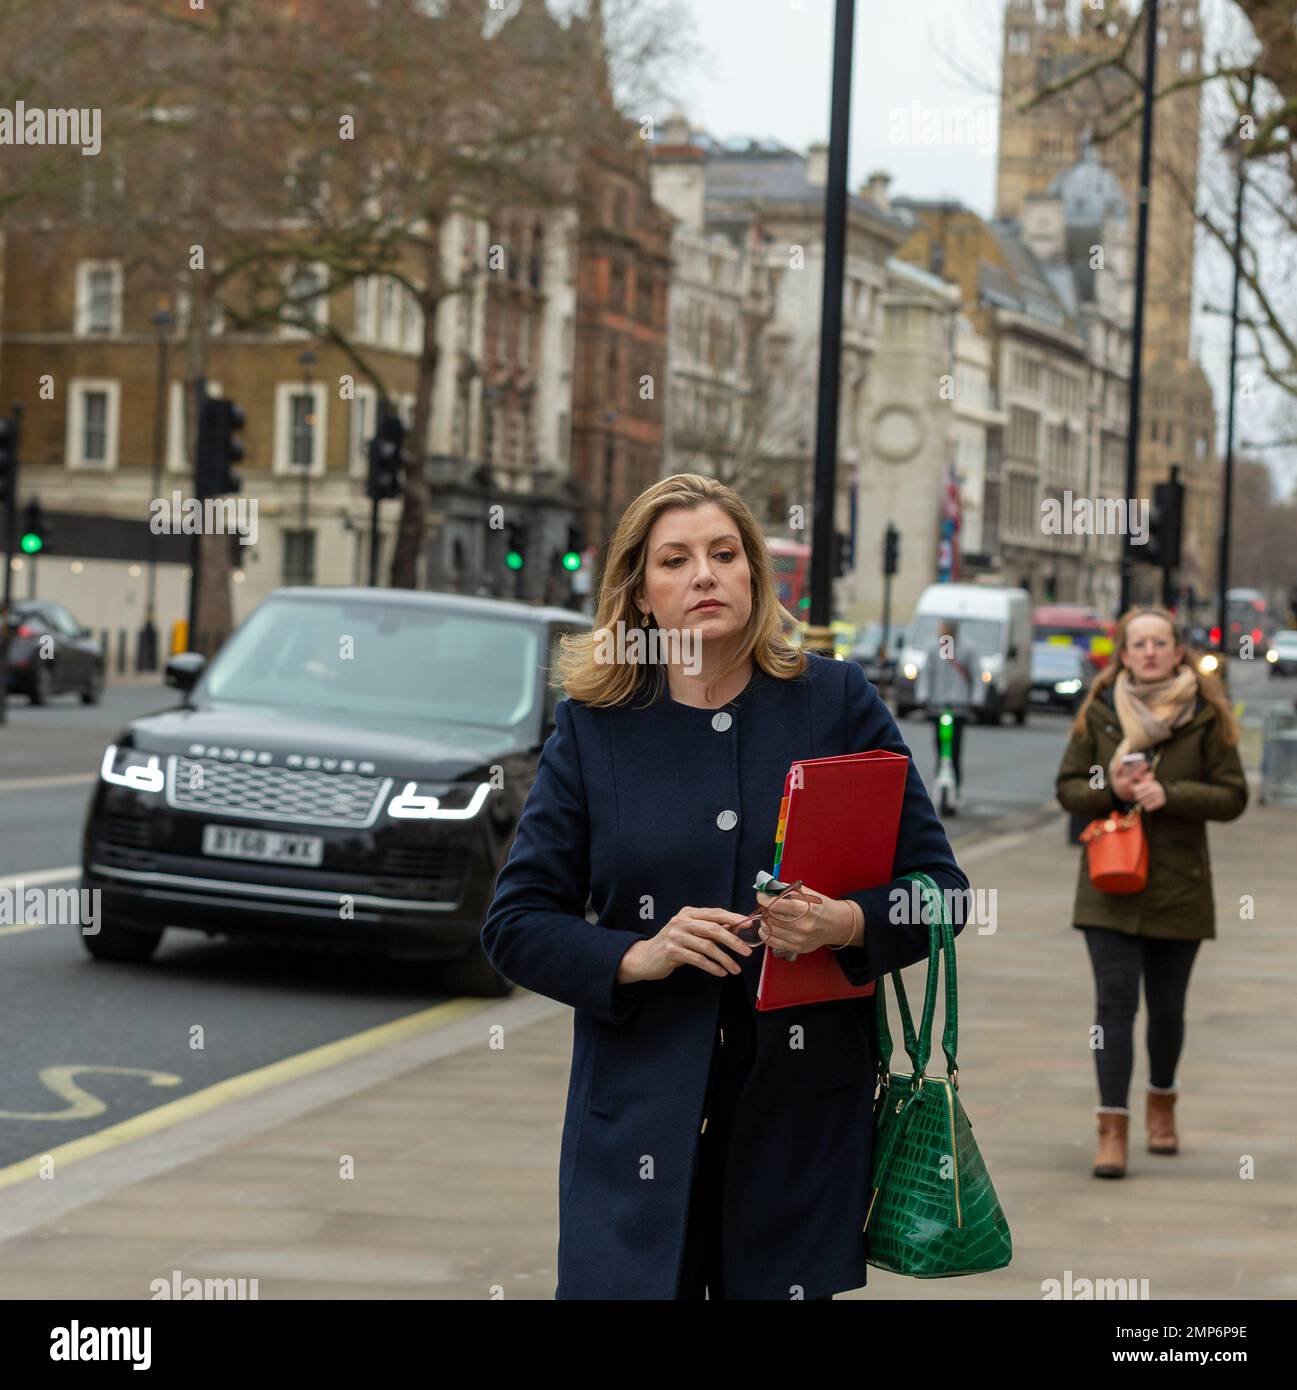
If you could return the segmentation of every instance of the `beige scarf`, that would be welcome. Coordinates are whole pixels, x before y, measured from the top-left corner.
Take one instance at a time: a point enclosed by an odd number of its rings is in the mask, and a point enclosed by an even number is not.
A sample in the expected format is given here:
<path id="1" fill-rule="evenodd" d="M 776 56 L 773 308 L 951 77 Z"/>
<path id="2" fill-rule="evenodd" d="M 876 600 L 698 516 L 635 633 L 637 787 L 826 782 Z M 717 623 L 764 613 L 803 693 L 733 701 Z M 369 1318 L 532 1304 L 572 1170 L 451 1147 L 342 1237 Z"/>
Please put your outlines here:
<path id="1" fill-rule="evenodd" d="M 1120 672 L 1114 684 L 1114 702 L 1123 735 L 1109 766 L 1110 774 L 1114 773 L 1125 754 L 1146 750 L 1168 738 L 1172 730 L 1188 722 L 1193 715 L 1198 687 L 1196 675 L 1188 665 L 1180 665 L 1172 675 L 1156 682 L 1134 682 L 1126 668 Z"/>

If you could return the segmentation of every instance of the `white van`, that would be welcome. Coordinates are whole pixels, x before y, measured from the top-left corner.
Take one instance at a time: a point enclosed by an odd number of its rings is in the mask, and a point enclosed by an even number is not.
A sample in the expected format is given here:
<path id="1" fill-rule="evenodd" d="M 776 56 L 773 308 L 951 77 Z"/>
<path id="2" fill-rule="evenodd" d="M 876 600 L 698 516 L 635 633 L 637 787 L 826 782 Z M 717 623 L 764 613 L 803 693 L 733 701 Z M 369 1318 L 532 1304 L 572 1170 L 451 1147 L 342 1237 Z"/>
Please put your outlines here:
<path id="1" fill-rule="evenodd" d="M 919 597 L 896 674 L 895 689 L 898 717 L 916 708 L 916 683 L 930 650 L 937 641 L 941 620 L 949 620 L 979 655 L 980 667 L 973 691 L 973 711 L 979 722 L 998 722 L 1002 714 L 1009 711 L 1019 725 L 1026 721 L 1032 639 L 1032 601 L 1027 589 L 975 584 L 939 583 L 928 586 Z"/>

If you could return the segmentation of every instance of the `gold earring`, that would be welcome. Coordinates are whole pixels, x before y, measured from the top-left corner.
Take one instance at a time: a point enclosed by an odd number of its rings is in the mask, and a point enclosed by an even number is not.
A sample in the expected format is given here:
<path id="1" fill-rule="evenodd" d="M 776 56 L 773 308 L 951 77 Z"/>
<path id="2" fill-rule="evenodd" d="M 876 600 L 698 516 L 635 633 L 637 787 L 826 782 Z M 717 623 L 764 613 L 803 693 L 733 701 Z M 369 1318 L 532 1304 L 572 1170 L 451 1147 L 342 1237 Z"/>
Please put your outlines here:
<path id="1" fill-rule="evenodd" d="M 643 612 L 641 619 L 641 628 L 649 628 L 649 613 Z"/>

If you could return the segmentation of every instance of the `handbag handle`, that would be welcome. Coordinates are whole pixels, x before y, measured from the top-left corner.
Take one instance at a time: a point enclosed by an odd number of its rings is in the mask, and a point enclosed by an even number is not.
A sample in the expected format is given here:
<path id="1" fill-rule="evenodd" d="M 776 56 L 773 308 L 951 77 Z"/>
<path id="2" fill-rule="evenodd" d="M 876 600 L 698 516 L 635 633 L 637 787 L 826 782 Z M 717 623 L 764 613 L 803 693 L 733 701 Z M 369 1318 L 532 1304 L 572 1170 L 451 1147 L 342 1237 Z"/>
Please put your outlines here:
<path id="1" fill-rule="evenodd" d="M 931 1051 L 931 1029 L 935 1013 L 936 994 L 941 958 L 944 952 L 946 965 L 945 1016 L 942 1043 L 947 1062 L 948 1075 L 957 1090 L 957 977 L 953 928 L 945 909 L 944 896 L 931 877 L 923 873 L 911 873 L 902 877 L 917 883 L 926 911 L 929 928 L 928 966 L 923 1013 L 917 1038 L 900 971 L 891 972 L 900 1011 L 906 1051 L 910 1058 L 916 1083 L 920 1085 Z M 880 978 L 875 1019 L 877 1051 L 886 1073 L 890 1077 L 892 1044 L 888 1023 L 884 980 Z"/>

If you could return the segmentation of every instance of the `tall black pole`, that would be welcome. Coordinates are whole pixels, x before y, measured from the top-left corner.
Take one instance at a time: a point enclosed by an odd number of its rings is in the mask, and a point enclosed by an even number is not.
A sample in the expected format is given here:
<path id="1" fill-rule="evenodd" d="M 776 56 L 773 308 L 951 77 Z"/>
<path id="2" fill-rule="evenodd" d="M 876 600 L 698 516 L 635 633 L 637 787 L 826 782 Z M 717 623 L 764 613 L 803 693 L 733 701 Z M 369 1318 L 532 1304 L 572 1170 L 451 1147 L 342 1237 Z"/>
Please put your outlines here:
<path id="1" fill-rule="evenodd" d="M 154 315 L 153 322 L 158 331 L 158 362 L 156 386 L 152 470 L 152 496 L 157 499 L 161 491 L 162 461 L 164 443 L 168 365 L 168 331 L 172 323 L 171 315 L 162 309 Z M 138 671 L 152 671 L 157 669 L 158 642 L 156 624 L 156 595 L 158 552 L 158 535 L 150 529 L 145 621 L 140 634 L 136 662 Z"/>
<path id="2" fill-rule="evenodd" d="M 1145 34 L 1145 53 L 1137 236 L 1132 343 L 1132 355 L 1126 457 L 1125 496 L 1132 504 L 1137 494 L 1142 372 L 1142 358 L 1148 227 L 1151 196 L 1151 166 L 1158 24 L 1158 0 L 1145 0 L 1144 12 Z M 1122 552 L 1118 617 L 1130 607 L 1134 562 L 1132 528 L 1127 526 Z"/>
<path id="3" fill-rule="evenodd" d="M 197 631 L 201 562 L 201 527 L 192 537 L 191 544 L 190 567 L 191 571 L 188 613 L 188 631 L 187 650 L 200 651 Z M 202 439 L 204 409 L 207 397 L 206 377 L 199 376 L 195 382 L 194 397 L 196 437 Z M 194 464 L 194 496 L 202 502 L 202 474 L 197 442 L 193 450 Z"/>
<path id="4" fill-rule="evenodd" d="M 1230 388 L 1227 417 L 1226 449 L 1223 472 L 1218 555 L 1218 587 L 1217 604 L 1219 635 L 1218 652 L 1225 654 L 1228 632 L 1227 593 L 1229 573 L 1232 514 L 1232 489 L 1237 389 L 1237 360 L 1243 214 L 1246 183 L 1241 142 L 1236 142 L 1237 171 L 1230 347 Z"/>
<path id="5" fill-rule="evenodd" d="M 832 653 L 832 584 L 835 555 L 835 504 L 846 225 L 849 131 L 855 0 L 836 0 L 829 151 L 825 207 L 825 243 L 820 343 L 810 591 L 810 621 L 804 644 L 810 649 Z"/>
<path id="6" fill-rule="evenodd" d="M 7 494 L 0 498 L 2 506 L 4 570 L 2 598 L 0 602 L 0 726 L 7 722 L 8 651 L 12 633 L 11 622 L 12 564 L 16 538 L 16 519 L 18 499 L 18 482 L 20 461 L 22 405 L 15 403 L 12 409 L 11 422 L 12 432 L 11 437 L 12 465 Z"/>

